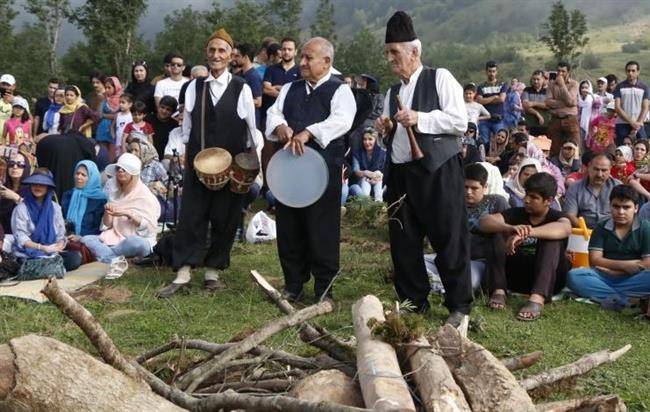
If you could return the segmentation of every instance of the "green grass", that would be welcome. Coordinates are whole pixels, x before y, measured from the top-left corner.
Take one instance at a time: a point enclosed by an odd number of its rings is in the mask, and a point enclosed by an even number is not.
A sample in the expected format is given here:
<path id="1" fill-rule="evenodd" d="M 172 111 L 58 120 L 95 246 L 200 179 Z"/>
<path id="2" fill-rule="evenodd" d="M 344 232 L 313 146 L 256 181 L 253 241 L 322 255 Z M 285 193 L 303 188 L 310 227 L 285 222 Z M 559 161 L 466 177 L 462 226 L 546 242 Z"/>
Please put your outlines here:
<path id="1" fill-rule="evenodd" d="M 192 294 L 165 300 L 154 299 L 152 292 L 173 279 L 170 269 L 131 270 L 122 278 L 113 282 L 102 281 L 99 285 L 127 287 L 133 294 L 125 303 L 106 303 L 91 301 L 84 304 L 97 318 L 124 353 L 132 357 L 169 340 L 176 335 L 218 342 L 227 341 L 240 331 L 257 327 L 279 315 L 277 308 L 265 299 L 249 275 L 250 269 L 257 269 L 279 287 L 282 283 L 282 275 L 274 244 L 244 245 L 234 247 L 232 265 L 225 278 L 229 288 L 212 296 L 200 291 L 201 273 L 194 276 Z M 633 345 L 632 350 L 614 364 L 603 366 L 578 381 L 577 387 L 552 394 L 542 400 L 549 400 L 608 393 L 619 393 L 632 411 L 650 410 L 650 322 L 638 320 L 632 312 L 619 313 L 604 311 L 596 306 L 567 301 L 558 302 L 548 306 L 540 320 L 533 323 L 523 323 L 515 319 L 516 310 L 524 301 L 520 298 L 509 299 L 507 311 L 491 312 L 485 308 L 485 297 L 477 300 L 473 316 L 482 326 L 482 331 L 470 331 L 470 337 L 501 357 L 539 350 L 545 351 L 543 360 L 525 373 L 532 373 L 573 361 L 585 354 L 603 349 L 617 349 L 628 343 Z M 319 318 L 317 322 L 345 338 L 352 334 L 350 306 L 358 297 L 372 293 L 388 304 L 394 299 L 393 289 L 382 281 L 392 268 L 384 229 L 351 228 L 346 215 L 342 237 L 341 277 L 337 280 L 335 292 L 339 305 L 335 312 Z M 0 344 L 14 337 L 33 333 L 50 336 L 95 354 L 79 329 L 50 304 L 39 304 L 3 297 L 0 301 Z M 313 354 L 314 350 L 299 341 L 295 329 L 275 336 L 267 344 L 300 354 Z M 425 318 L 428 328 L 435 329 L 445 320 L 446 312 L 439 297 L 432 297 L 432 310 Z"/>

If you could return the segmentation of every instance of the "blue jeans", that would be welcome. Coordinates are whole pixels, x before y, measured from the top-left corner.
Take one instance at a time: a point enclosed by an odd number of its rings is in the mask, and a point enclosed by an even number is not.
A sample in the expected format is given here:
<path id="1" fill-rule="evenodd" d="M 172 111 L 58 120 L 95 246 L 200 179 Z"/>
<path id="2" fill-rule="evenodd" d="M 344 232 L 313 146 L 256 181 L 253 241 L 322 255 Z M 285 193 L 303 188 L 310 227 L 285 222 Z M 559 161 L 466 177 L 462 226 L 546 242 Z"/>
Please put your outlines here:
<path id="1" fill-rule="evenodd" d="M 618 123 L 615 125 L 616 141 L 616 146 L 623 145 L 623 139 L 631 134 L 632 129 L 630 125 L 626 123 Z M 637 131 L 636 135 L 636 139 L 648 139 L 644 126 Z"/>
<path id="2" fill-rule="evenodd" d="M 489 150 L 489 142 L 491 134 L 496 134 L 498 130 L 505 128 L 503 120 L 497 121 L 484 120 L 479 122 L 478 129 L 479 127 L 479 139 L 482 144 L 486 146 L 486 151 Z"/>
<path id="3" fill-rule="evenodd" d="M 115 246 L 108 246 L 103 243 L 97 235 L 90 235 L 82 237 L 81 242 L 89 248 L 99 262 L 110 264 L 111 260 L 119 256 L 123 256 L 128 258 L 137 256 L 140 257 L 149 255 L 152 250 L 149 241 L 139 236 L 132 236 L 127 238 Z"/>
<path id="4" fill-rule="evenodd" d="M 374 200 L 378 201 L 382 201 L 383 197 L 383 183 L 381 180 L 374 184 L 371 184 L 366 178 L 361 178 L 359 183 L 351 185 L 349 190 L 352 197 L 361 196 L 370 197 L 372 192 Z"/>
<path id="5" fill-rule="evenodd" d="M 343 184 L 342 182 L 341 197 L 341 206 L 344 206 L 347 201 L 348 198 L 349 188 L 348 184 L 344 182 Z"/>
<path id="6" fill-rule="evenodd" d="M 567 286 L 574 292 L 579 295 L 590 299 L 600 303 L 607 301 L 616 301 L 622 306 L 627 306 L 629 303 L 629 298 L 641 298 L 650 296 L 650 270 L 645 270 L 630 276 L 611 276 L 593 268 L 577 268 L 570 271 L 567 276 Z"/>

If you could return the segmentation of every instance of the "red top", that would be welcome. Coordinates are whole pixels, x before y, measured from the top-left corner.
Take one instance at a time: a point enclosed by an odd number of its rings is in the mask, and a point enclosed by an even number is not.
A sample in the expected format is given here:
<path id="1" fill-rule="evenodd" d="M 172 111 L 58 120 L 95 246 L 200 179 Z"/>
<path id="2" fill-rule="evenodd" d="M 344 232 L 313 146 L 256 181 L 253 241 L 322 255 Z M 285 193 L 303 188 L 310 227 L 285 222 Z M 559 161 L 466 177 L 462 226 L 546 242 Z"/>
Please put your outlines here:
<path id="1" fill-rule="evenodd" d="M 630 176 L 635 172 L 636 168 L 633 162 L 626 162 L 625 165 L 621 165 L 615 164 L 611 169 L 611 176 L 619 180 L 625 184 L 628 180 L 629 176 Z"/>
<path id="2" fill-rule="evenodd" d="M 148 122 L 144 122 L 144 125 L 141 127 L 136 126 L 133 122 L 126 124 L 124 131 L 123 130 L 123 135 L 130 134 L 135 131 L 143 133 L 147 135 L 147 136 L 153 134 L 154 132 L 153 127 Z"/>

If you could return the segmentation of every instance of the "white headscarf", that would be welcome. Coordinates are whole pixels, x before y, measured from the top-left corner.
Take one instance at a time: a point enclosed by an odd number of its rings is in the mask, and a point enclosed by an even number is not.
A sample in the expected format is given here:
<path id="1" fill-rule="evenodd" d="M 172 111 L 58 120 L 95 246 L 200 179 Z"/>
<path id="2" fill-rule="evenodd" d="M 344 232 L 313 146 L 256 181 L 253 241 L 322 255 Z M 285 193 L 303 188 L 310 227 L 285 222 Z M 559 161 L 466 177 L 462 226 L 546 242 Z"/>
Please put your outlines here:
<path id="1" fill-rule="evenodd" d="M 626 162 L 632 162 L 633 160 L 633 154 L 632 150 L 629 146 L 623 145 L 616 147 L 616 151 L 621 151 Z"/>
<path id="2" fill-rule="evenodd" d="M 520 164 L 515 175 L 505 184 L 515 195 L 521 199 L 523 199 L 525 195 L 525 191 L 524 187 L 520 184 L 519 179 L 522 170 L 526 167 L 530 166 L 534 166 L 537 171 L 537 173 L 541 173 L 543 170 L 541 164 L 537 159 L 529 157 L 523 160 Z"/>
<path id="3" fill-rule="evenodd" d="M 499 168 L 488 162 L 479 162 L 479 164 L 485 168 L 488 173 L 487 186 L 487 194 L 495 194 L 504 197 L 507 202 L 509 199 L 509 194 L 505 191 L 503 179 L 501 174 Z"/>
<path id="4" fill-rule="evenodd" d="M 587 135 L 589 132 L 592 114 L 592 108 L 594 103 L 593 88 L 591 82 L 588 80 L 584 80 L 580 82 L 578 94 L 578 105 L 580 109 L 580 127 L 584 130 Z M 588 83 L 588 92 L 587 96 L 583 99 L 580 93 L 581 88 L 583 83 Z"/>

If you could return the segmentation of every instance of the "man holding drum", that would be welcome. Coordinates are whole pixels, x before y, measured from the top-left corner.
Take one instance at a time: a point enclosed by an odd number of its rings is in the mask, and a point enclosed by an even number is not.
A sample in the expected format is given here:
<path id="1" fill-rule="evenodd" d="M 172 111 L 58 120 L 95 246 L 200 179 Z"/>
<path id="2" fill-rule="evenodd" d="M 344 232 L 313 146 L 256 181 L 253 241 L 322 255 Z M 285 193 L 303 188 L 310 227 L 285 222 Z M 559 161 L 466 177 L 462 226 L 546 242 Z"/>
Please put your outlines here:
<path id="1" fill-rule="evenodd" d="M 284 296 L 291 300 L 301 299 L 304 284 L 310 279 L 310 274 L 315 277 L 314 290 L 317 299 L 332 298 L 331 284 L 339 269 L 341 173 L 345 149 L 343 136 L 351 128 L 356 111 L 356 105 L 351 89 L 341 81 L 330 74 L 334 55 L 333 45 L 324 38 L 317 37 L 309 40 L 301 49 L 300 68 L 302 79 L 283 85 L 277 99 L 267 112 L 266 131 L 267 138 L 272 141 L 278 141 L 297 156 L 301 156 L 308 147 L 317 151 L 324 158 L 327 165 L 328 182 L 324 192 L 314 203 L 305 207 L 288 207 L 278 198 L 277 216 L 277 237 L 278 251 L 285 278 Z"/>
<path id="2" fill-rule="evenodd" d="M 375 123 L 376 128 L 388 137 L 386 142 L 388 163 L 384 180 L 387 185 L 386 201 L 389 205 L 389 234 L 395 274 L 394 281 L 399 299 L 409 299 L 421 313 L 429 309 L 428 297 L 430 286 L 423 257 L 423 237 L 427 236 L 437 254 L 436 262 L 445 290 L 445 304 L 451 314 L 447 322 L 457 327 L 466 321 L 471 308 L 472 296 L 469 266 L 469 237 L 464 196 L 464 182 L 459 140 L 467 126 L 467 116 L 463 101 L 463 89 L 448 70 L 424 67 L 421 62 L 421 44 L 414 31 L 411 18 L 405 12 L 396 12 L 387 23 L 385 53 L 394 73 L 400 77 L 401 82 L 390 89 L 385 98 L 384 113 Z"/>
<path id="3" fill-rule="evenodd" d="M 228 71 L 233 45 L 230 35 L 223 29 L 219 29 L 206 42 L 206 57 L 210 71 L 209 77 L 192 80 L 186 91 L 183 124 L 183 135 L 186 145 L 186 165 L 183 183 L 183 194 L 178 227 L 173 243 L 172 266 L 178 273 L 173 283 L 158 292 L 157 296 L 162 298 L 169 297 L 189 284 L 192 268 L 206 267 L 204 288 L 211 291 L 223 288 L 224 284 L 219 277 L 220 273 L 229 266 L 231 251 L 242 208 L 243 195 L 231 191 L 228 185 L 219 190 L 211 190 L 202 184 L 193 166 L 195 157 L 204 149 L 217 147 L 227 150 L 233 159 L 237 154 L 250 150 L 255 151 L 255 108 L 251 90 L 243 79 L 231 75 Z M 210 225 L 209 244 L 206 248 L 206 237 Z"/>

